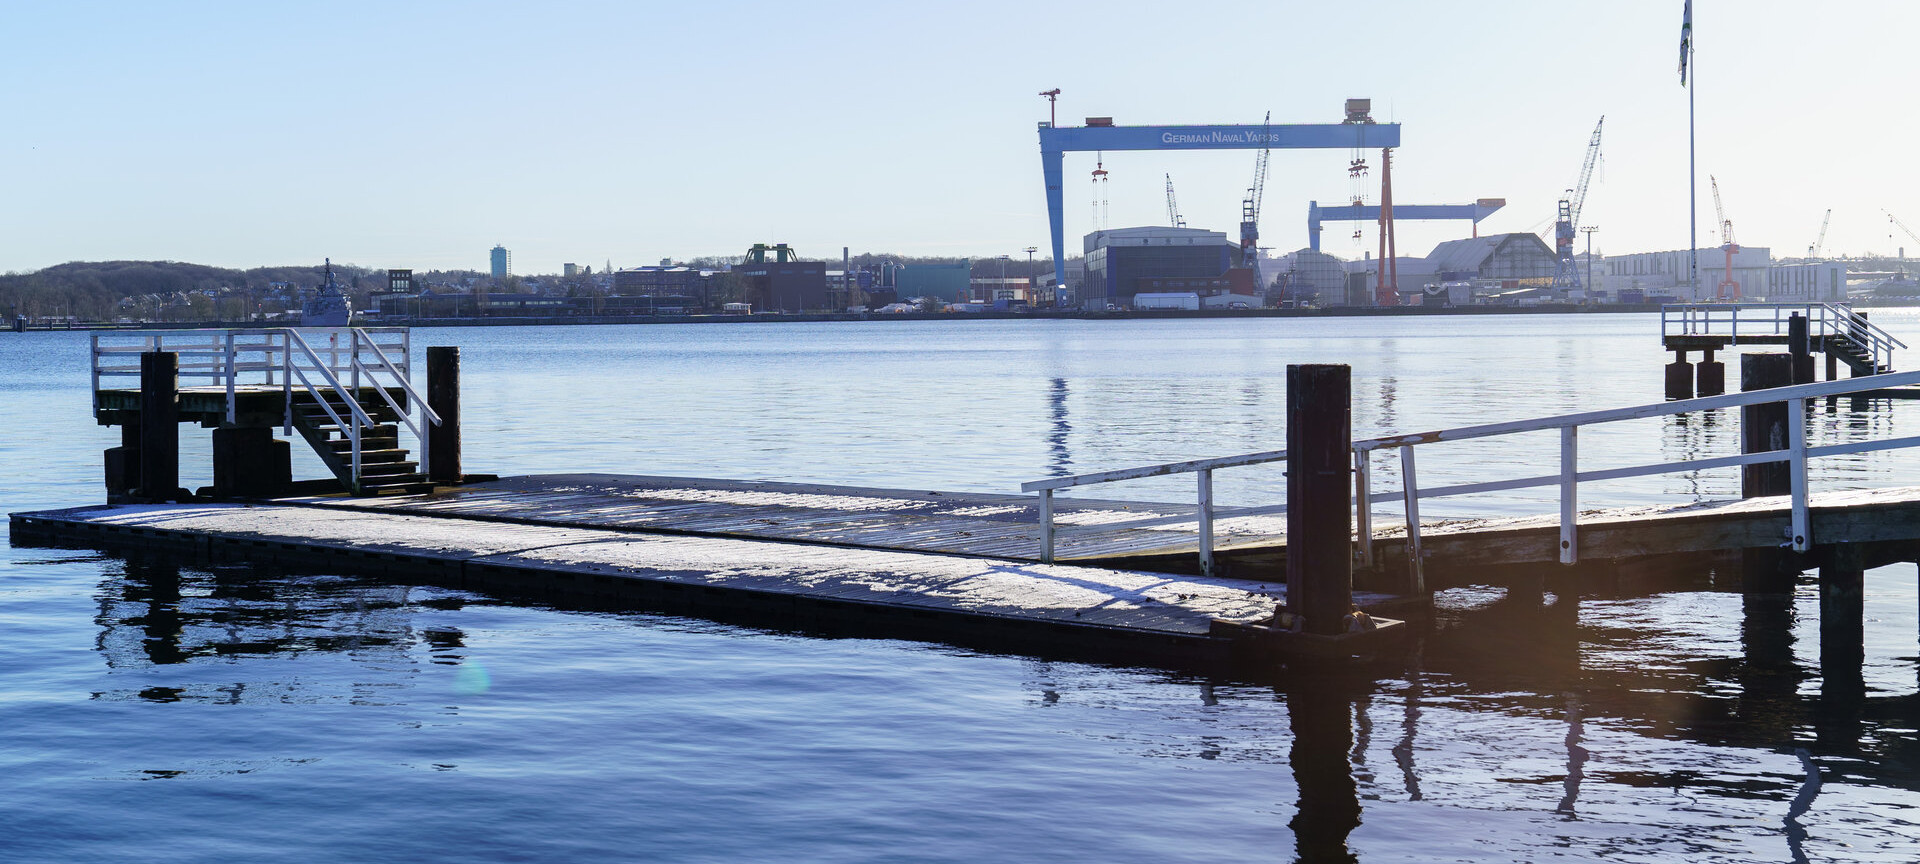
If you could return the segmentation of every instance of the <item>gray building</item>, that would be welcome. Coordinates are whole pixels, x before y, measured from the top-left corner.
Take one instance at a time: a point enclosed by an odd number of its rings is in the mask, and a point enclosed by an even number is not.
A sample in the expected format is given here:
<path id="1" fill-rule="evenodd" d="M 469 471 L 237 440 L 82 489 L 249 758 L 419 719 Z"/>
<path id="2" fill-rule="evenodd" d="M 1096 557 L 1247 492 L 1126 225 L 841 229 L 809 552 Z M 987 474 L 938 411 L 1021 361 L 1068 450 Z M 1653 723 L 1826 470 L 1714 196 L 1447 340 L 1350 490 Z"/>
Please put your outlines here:
<path id="1" fill-rule="evenodd" d="M 507 278 L 510 274 L 510 258 L 508 250 L 502 245 L 497 245 L 490 250 L 491 277 L 497 280 Z"/>
<path id="2" fill-rule="evenodd" d="M 1135 292 L 1156 290 L 1152 283 L 1172 279 L 1212 279 L 1226 276 L 1239 249 L 1223 232 L 1171 227 L 1136 227 L 1097 231 L 1084 236 L 1086 278 L 1080 296 L 1083 306 L 1130 305 Z"/>
<path id="3" fill-rule="evenodd" d="M 1638 291 L 1649 297 L 1663 295 L 1686 301 L 1711 301 L 1719 295 L 1718 287 L 1725 277 L 1726 253 L 1718 248 L 1696 249 L 1699 270 L 1697 291 L 1688 287 L 1690 256 L 1686 250 L 1677 250 L 1606 256 L 1596 267 L 1596 279 L 1602 288 L 1617 297 L 1621 291 Z M 1750 298 L 1767 295 L 1771 256 L 1769 247 L 1740 247 L 1733 257 L 1733 280 L 1739 285 L 1741 297 Z"/>
<path id="4" fill-rule="evenodd" d="M 1441 242 L 1425 257 L 1433 272 L 1432 278 L 1441 281 L 1472 281 L 1510 283 L 1506 288 L 1550 283 L 1557 269 L 1557 259 L 1553 249 L 1538 236 L 1530 233 L 1506 233 Z"/>

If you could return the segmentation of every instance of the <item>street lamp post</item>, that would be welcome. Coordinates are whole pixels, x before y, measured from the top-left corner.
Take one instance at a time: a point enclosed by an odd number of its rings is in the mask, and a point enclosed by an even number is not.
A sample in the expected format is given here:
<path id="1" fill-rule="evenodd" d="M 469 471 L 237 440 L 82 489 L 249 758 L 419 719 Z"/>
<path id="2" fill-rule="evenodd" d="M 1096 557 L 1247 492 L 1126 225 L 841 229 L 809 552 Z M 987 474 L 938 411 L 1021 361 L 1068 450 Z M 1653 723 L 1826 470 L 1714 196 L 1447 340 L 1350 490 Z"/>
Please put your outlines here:
<path id="1" fill-rule="evenodd" d="M 1029 258 L 1029 267 L 1027 268 L 1026 275 L 1029 281 L 1030 293 L 1030 298 L 1037 294 L 1037 285 L 1034 276 L 1033 259 L 1038 247 L 1032 246 L 1024 248 Z"/>

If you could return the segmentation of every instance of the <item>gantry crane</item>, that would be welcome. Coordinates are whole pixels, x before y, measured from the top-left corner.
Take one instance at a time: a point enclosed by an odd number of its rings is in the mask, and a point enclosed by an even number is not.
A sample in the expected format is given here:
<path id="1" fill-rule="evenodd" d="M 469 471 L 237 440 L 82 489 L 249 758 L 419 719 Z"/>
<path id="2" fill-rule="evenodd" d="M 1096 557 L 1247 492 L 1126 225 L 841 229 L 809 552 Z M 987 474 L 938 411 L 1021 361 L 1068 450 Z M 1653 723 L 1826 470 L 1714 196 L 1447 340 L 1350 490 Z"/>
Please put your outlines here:
<path id="1" fill-rule="evenodd" d="M 1271 111 L 1264 118 L 1260 133 L 1262 147 L 1257 156 L 1253 179 L 1246 197 L 1243 201 L 1243 219 L 1241 228 L 1242 265 L 1249 268 L 1255 267 L 1258 255 L 1257 247 L 1258 235 L 1257 222 L 1261 206 L 1265 180 L 1267 176 L 1271 147 Z"/>
<path id="2" fill-rule="evenodd" d="M 1716 178 L 1710 175 L 1710 182 L 1717 217 L 1721 230 L 1722 244 L 1721 248 L 1725 254 L 1725 267 L 1722 280 L 1717 287 L 1716 298 L 1725 301 L 1738 301 L 1741 297 L 1740 284 L 1732 278 L 1733 255 L 1740 250 L 1735 240 L 1732 222 L 1726 218 Z"/>
<path id="3" fill-rule="evenodd" d="M 1169 222 L 1171 227 L 1186 228 L 1186 223 L 1179 211 L 1174 186 L 1169 173 L 1165 175 L 1165 189 Z"/>
<path id="4" fill-rule="evenodd" d="M 1575 266 L 1574 242 L 1583 205 L 1594 170 L 1600 157 L 1604 114 L 1593 130 L 1579 177 L 1576 186 L 1568 190 L 1568 197 L 1559 200 L 1555 231 L 1555 251 L 1558 264 L 1552 285 L 1557 288 L 1581 288 L 1579 269 Z"/>
<path id="5" fill-rule="evenodd" d="M 1809 248 L 1807 255 L 1809 260 L 1818 258 L 1824 245 L 1824 238 L 1827 232 L 1831 215 L 1830 207 L 1823 217 L 1822 223 L 1815 241 Z"/>

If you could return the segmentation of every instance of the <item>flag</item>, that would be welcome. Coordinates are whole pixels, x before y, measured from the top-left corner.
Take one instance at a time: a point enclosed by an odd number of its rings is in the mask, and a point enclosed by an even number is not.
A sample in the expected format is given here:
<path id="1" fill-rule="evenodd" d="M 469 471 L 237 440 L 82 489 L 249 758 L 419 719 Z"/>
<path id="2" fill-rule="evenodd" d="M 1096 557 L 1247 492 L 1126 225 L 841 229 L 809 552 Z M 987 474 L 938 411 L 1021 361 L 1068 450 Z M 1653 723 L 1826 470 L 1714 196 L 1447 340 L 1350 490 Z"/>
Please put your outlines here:
<path id="1" fill-rule="evenodd" d="M 1691 48 L 1692 27 L 1691 18 L 1691 0 L 1685 0 L 1683 12 L 1683 22 L 1681 30 L 1679 72 L 1682 85 L 1686 83 L 1687 66 Z"/>

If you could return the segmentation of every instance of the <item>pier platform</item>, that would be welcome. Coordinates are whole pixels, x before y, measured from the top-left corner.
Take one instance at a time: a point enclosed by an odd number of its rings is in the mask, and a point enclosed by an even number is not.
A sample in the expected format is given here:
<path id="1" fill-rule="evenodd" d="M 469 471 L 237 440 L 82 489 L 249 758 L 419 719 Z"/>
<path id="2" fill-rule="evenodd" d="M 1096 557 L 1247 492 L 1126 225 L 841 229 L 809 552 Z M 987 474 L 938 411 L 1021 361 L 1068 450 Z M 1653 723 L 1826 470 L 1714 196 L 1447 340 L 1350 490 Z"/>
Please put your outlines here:
<path id="1" fill-rule="evenodd" d="M 605 474 L 514 476 L 421 495 L 376 498 L 320 496 L 281 499 L 284 505 L 544 526 L 716 537 L 1038 563 L 1042 553 L 1035 497 L 964 492 L 885 489 L 832 485 Z M 1641 558 L 1778 547 L 1789 537 L 1791 496 L 1584 510 L 1580 514 L 1582 558 L 1600 564 Z M 1081 529 L 1058 541 L 1055 562 L 1192 575 L 1197 572 L 1198 520 L 1196 505 L 1060 497 L 1054 503 L 1054 520 Z M 1558 516 L 1422 520 L 1421 558 L 1436 587 L 1481 581 L 1488 568 L 1536 568 L 1560 562 Z M 1825 543 L 1876 544 L 1920 542 L 1920 486 L 1812 494 L 1808 504 L 1814 532 Z M 1251 581 L 1284 582 L 1287 540 L 1284 514 L 1216 522 L 1215 549 L 1221 574 Z M 1376 556 L 1390 575 L 1370 581 L 1379 596 L 1391 595 L 1407 560 L 1405 524 L 1383 518 L 1374 524 Z"/>
<path id="2" fill-rule="evenodd" d="M 1292 657 L 1313 649 L 1281 645 L 1315 638 L 1266 626 L 1288 594 L 1284 585 L 1106 568 L 719 537 L 672 536 L 597 528 L 425 516 L 352 507 L 212 503 L 208 504 L 108 505 L 12 515 L 13 542 L 152 549 L 215 560 L 333 565 L 361 573 L 395 573 L 459 587 L 585 600 L 618 600 L 724 618 L 756 610 L 784 626 L 851 621 L 925 639 L 1019 647 L 1043 646 L 1075 653 L 1201 664 L 1260 660 L 1284 649 Z M 1394 638 L 1402 622 L 1380 618 L 1373 640 L 1339 645 L 1342 655 Z M 1385 605 L 1394 597 L 1357 591 L 1354 602 L 1364 607 Z"/>

